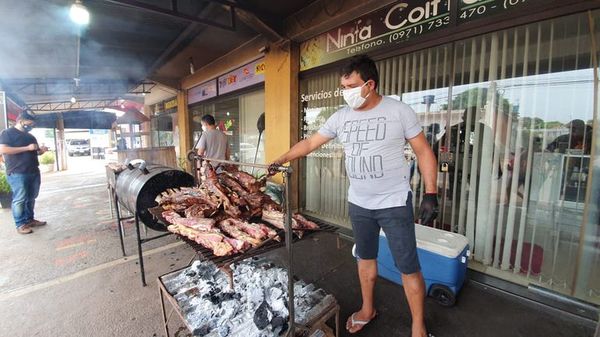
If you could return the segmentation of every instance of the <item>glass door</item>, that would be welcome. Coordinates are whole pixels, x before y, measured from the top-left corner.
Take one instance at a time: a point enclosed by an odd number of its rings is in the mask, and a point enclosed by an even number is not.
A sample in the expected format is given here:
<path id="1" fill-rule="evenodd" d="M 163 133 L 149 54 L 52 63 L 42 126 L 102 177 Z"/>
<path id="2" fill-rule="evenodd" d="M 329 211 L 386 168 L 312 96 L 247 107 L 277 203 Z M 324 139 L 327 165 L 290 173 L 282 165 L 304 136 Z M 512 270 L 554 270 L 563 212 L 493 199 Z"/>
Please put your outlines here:
<path id="1" fill-rule="evenodd" d="M 456 154 L 452 183 L 450 222 L 453 228 L 467 236 L 472 246 L 474 263 L 470 267 L 522 284 L 532 283 L 571 295 L 575 293 L 577 268 L 590 270 L 585 279 L 595 278 L 590 294 L 597 290 L 600 278 L 592 263 L 598 263 L 598 247 L 582 251 L 585 240 L 597 240 L 598 216 L 590 222 L 589 212 L 592 171 L 592 143 L 594 131 L 596 88 L 596 71 L 588 12 L 494 33 L 455 43 L 454 84 L 452 91 L 452 109 L 463 113 L 452 137 L 451 148 Z M 579 297 L 598 303 L 597 295 Z M 584 266 L 580 258 L 583 254 L 589 257 Z M 595 230 L 594 237 L 587 237 L 584 233 L 591 233 Z"/>

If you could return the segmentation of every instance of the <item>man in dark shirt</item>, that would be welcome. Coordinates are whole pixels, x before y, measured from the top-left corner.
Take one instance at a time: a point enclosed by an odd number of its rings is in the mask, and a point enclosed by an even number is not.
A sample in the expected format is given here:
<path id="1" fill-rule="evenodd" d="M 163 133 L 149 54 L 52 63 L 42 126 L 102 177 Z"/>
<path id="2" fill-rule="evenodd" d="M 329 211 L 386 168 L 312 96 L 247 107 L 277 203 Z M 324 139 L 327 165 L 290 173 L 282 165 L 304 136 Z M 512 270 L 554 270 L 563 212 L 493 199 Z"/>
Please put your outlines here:
<path id="1" fill-rule="evenodd" d="M 39 147 L 36 138 L 29 133 L 35 124 L 35 117 L 26 111 L 23 111 L 18 117 L 15 126 L 4 130 L 0 134 L 0 152 L 4 157 L 6 167 L 7 179 L 13 193 L 12 210 L 12 214 L 17 228 L 17 232 L 21 234 L 29 234 L 33 232 L 31 227 L 42 226 L 47 222 L 39 221 L 34 219 L 34 212 L 35 200 L 38 195 L 40 187 L 40 176 L 38 156 L 47 151 L 46 147 Z"/>

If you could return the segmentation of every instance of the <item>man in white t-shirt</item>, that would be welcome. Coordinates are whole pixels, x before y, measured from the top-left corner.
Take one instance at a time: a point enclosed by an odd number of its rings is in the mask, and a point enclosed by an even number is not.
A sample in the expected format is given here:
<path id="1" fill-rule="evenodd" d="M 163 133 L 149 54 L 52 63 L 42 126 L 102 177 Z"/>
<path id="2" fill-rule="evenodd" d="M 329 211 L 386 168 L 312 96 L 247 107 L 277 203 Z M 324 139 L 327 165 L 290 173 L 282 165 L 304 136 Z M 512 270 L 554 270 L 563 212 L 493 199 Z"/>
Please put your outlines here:
<path id="1" fill-rule="evenodd" d="M 396 265 L 401 271 L 405 293 L 408 300 L 412 316 L 412 337 L 428 337 L 424 319 L 425 286 L 417 255 L 411 190 L 409 185 L 410 169 L 404 157 L 404 146 L 407 140 L 417 157 L 420 169 L 425 185 L 425 193 L 421 204 L 419 217 L 422 224 L 431 223 L 437 215 L 437 162 L 415 113 L 408 105 L 390 98 L 381 96 L 378 92 L 379 76 L 374 62 L 364 54 L 352 58 L 342 70 L 341 83 L 344 99 L 348 105 L 334 113 L 317 133 L 295 145 L 272 163 L 279 165 L 307 155 L 336 137 L 344 146 L 346 170 L 350 181 L 348 196 L 350 217 L 357 250 L 359 279 L 361 284 L 362 308 L 347 319 L 346 328 L 351 333 L 358 332 L 377 315 L 375 308 L 373 294 L 377 273 L 377 259 L 380 228 L 385 232 Z"/>

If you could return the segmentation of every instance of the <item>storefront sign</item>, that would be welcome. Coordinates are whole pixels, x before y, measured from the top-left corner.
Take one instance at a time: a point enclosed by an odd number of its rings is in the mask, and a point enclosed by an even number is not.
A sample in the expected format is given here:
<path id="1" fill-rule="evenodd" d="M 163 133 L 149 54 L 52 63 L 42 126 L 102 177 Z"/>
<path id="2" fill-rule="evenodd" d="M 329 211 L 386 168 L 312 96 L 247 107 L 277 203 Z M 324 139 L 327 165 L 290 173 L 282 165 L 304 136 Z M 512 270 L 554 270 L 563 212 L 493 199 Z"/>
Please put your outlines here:
<path id="1" fill-rule="evenodd" d="M 459 14 L 458 22 L 461 23 L 469 22 L 474 20 L 507 11 L 518 9 L 526 5 L 537 2 L 539 3 L 550 2 L 546 0 L 459 0 Z"/>
<path id="2" fill-rule="evenodd" d="M 398 43 L 416 38 L 427 33 L 443 28 L 450 23 L 450 0 L 431 0 L 427 1 L 419 0 L 407 0 L 385 7 L 309 40 L 301 44 L 300 66 L 301 70 L 305 70 L 352 56 L 358 54 L 390 47 Z"/>
<path id="3" fill-rule="evenodd" d="M 530 8 L 536 4 L 546 4 L 552 2 L 560 2 L 556 0 L 408 0 L 404 0 L 385 7 L 342 25 L 330 31 L 303 42 L 300 47 L 300 70 L 302 71 L 350 57 L 354 55 L 385 49 L 392 48 L 400 43 L 419 38 L 427 33 L 451 27 L 450 7 L 458 5 L 457 24 L 464 24 L 480 18 L 486 17 L 505 12 Z"/>
<path id="4" fill-rule="evenodd" d="M 178 103 L 177 98 L 173 98 L 173 99 L 166 101 L 165 100 L 164 107 L 167 112 L 168 110 L 177 108 Z"/>
<path id="5" fill-rule="evenodd" d="M 217 96 L 217 83 L 216 79 L 209 81 L 194 87 L 188 90 L 188 104 L 191 104 L 203 101 Z"/>
<path id="6" fill-rule="evenodd" d="M 264 81 L 264 77 L 265 63 L 263 58 L 246 65 L 233 71 L 218 78 L 218 89 L 219 94 L 224 94 L 256 84 Z"/>

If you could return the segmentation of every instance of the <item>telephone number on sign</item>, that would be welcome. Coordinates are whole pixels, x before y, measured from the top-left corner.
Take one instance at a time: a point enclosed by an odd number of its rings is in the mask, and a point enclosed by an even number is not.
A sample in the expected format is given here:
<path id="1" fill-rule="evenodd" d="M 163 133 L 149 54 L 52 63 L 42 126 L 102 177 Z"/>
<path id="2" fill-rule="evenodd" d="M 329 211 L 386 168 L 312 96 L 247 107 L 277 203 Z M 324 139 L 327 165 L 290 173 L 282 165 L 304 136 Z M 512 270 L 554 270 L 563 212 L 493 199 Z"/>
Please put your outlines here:
<path id="1" fill-rule="evenodd" d="M 446 14 L 446 16 L 439 18 L 417 25 L 393 33 L 389 35 L 389 42 L 394 42 L 405 39 L 420 35 L 427 32 L 440 28 L 449 24 L 450 22 L 450 16 Z"/>
<path id="2" fill-rule="evenodd" d="M 526 0 L 504 0 L 499 3 L 495 1 L 490 2 L 486 4 L 482 4 L 478 6 L 471 7 L 462 11 L 458 17 L 463 20 L 483 15 L 487 12 L 492 11 L 500 9 L 511 9 L 528 1 Z"/>

